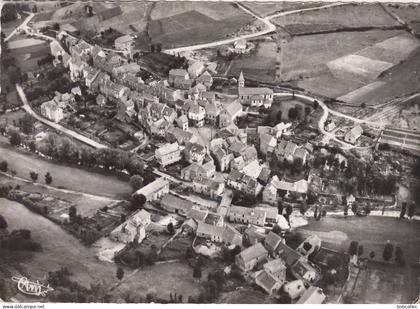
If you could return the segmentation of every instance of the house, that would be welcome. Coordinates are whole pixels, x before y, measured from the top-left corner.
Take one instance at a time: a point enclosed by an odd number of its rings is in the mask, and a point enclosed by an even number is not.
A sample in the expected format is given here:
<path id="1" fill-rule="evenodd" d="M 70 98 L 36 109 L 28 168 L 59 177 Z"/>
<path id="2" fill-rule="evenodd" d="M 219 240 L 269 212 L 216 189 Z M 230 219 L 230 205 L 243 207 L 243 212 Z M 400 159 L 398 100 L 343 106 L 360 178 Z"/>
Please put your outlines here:
<path id="1" fill-rule="evenodd" d="M 234 42 L 234 51 L 237 53 L 243 53 L 245 52 L 247 47 L 247 43 L 245 39 L 240 39 Z"/>
<path id="2" fill-rule="evenodd" d="M 260 133 L 262 134 L 259 134 L 259 149 L 261 153 L 265 156 L 272 153 L 274 150 L 277 144 L 277 140 L 272 135 L 264 133 Z"/>
<path id="3" fill-rule="evenodd" d="M 264 263 L 266 261 L 268 253 L 267 251 L 261 243 L 257 243 L 249 247 L 238 254 L 235 258 L 235 263 L 243 272 L 249 271 Z"/>
<path id="4" fill-rule="evenodd" d="M 223 240 L 223 232 L 224 228 L 222 227 L 202 222 L 198 222 L 198 228 L 197 226 L 196 236 L 209 239 L 214 242 L 222 242 Z"/>
<path id="5" fill-rule="evenodd" d="M 282 136 L 288 133 L 290 128 L 292 125 L 292 123 L 285 123 L 281 122 L 272 128 L 271 132 L 276 139 L 280 139 Z"/>
<path id="6" fill-rule="evenodd" d="M 278 160 L 286 160 L 290 162 L 294 162 L 296 160 L 300 160 L 301 164 L 304 165 L 309 154 L 307 150 L 303 147 L 299 147 L 294 143 L 290 141 L 281 140 L 278 144 L 275 150 L 275 156 L 276 154 Z"/>
<path id="7" fill-rule="evenodd" d="M 237 222 L 247 224 L 251 224 L 260 226 L 264 226 L 266 223 L 266 214 L 265 210 L 257 207 L 253 208 L 244 207 L 232 205 L 229 212 L 228 217 L 230 222 Z"/>
<path id="8" fill-rule="evenodd" d="M 163 167 L 177 162 L 181 160 L 181 151 L 177 142 L 170 144 L 169 143 L 162 146 L 155 150 L 155 157 L 158 163 Z"/>
<path id="9" fill-rule="evenodd" d="M 207 216 L 204 221 L 205 223 L 217 226 L 223 227 L 224 225 L 224 220 L 223 216 L 218 213 L 209 212 Z"/>
<path id="10" fill-rule="evenodd" d="M 224 227 L 223 233 L 222 236 L 223 242 L 228 245 L 231 245 L 242 246 L 242 235 L 239 231 L 229 224 L 226 223 Z"/>
<path id="11" fill-rule="evenodd" d="M 206 86 L 200 83 L 197 83 L 195 86 L 188 91 L 189 95 L 189 98 L 195 101 L 200 100 L 201 100 L 203 95 L 207 90 Z"/>
<path id="12" fill-rule="evenodd" d="M 263 242 L 266 236 L 254 225 L 250 225 L 245 231 L 244 234 L 244 238 L 246 238 L 250 245 L 253 245 L 259 242 Z"/>
<path id="13" fill-rule="evenodd" d="M 236 170 L 232 170 L 229 175 L 227 179 L 227 185 L 232 188 L 245 194 L 248 195 L 255 197 L 261 192 L 262 188 L 262 187 L 255 178 L 249 176 L 242 172 Z"/>
<path id="14" fill-rule="evenodd" d="M 215 170 L 215 166 L 213 162 L 214 161 L 209 161 L 201 165 L 194 163 L 182 169 L 180 174 L 182 179 L 189 181 L 191 181 L 197 177 L 199 177 L 210 178 L 214 176 Z"/>
<path id="15" fill-rule="evenodd" d="M 270 231 L 264 240 L 264 245 L 268 252 L 272 253 L 276 252 L 277 249 L 279 245 L 282 241 L 282 238 L 278 235 Z"/>
<path id="16" fill-rule="evenodd" d="M 230 163 L 230 169 L 233 170 L 241 171 L 246 165 L 246 161 L 245 163 L 243 156 L 239 156 L 239 157 L 233 159 Z"/>
<path id="17" fill-rule="evenodd" d="M 259 107 L 264 106 L 267 108 L 271 107 L 272 102 L 273 98 L 273 92 L 270 88 L 262 87 L 244 87 L 245 80 L 242 72 L 241 71 L 238 81 L 238 89 L 239 99 L 240 103 L 244 106 L 244 109 L 248 107 Z"/>
<path id="18" fill-rule="evenodd" d="M 259 175 L 258 176 L 258 180 L 264 185 L 268 183 L 271 176 L 271 171 L 269 167 L 265 166 L 263 166 Z"/>
<path id="19" fill-rule="evenodd" d="M 188 143 L 185 145 L 184 152 L 184 156 L 187 162 L 192 163 L 197 163 L 201 164 L 204 160 L 206 154 L 206 150 L 205 147 L 200 144 L 196 143 Z"/>
<path id="20" fill-rule="evenodd" d="M 204 125 L 205 115 L 205 110 L 203 107 L 196 103 L 193 103 L 190 107 L 188 111 L 188 117 L 192 124 L 197 127 L 201 127 Z"/>
<path id="21" fill-rule="evenodd" d="M 242 111 L 242 107 L 239 101 L 235 100 L 223 108 L 219 115 L 219 126 L 220 128 L 227 127 L 230 125 L 234 123 L 234 121 L 237 117 L 241 115 Z"/>
<path id="22" fill-rule="evenodd" d="M 167 141 L 172 143 L 176 142 L 180 145 L 184 145 L 188 143 L 192 143 L 197 142 L 197 137 L 193 134 L 191 132 L 185 131 L 177 127 L 171 127 L 169 131 L 168 129 L 165 137 Z"/>
<path id="23" fill-rule="evenodd" d="M 169 72 L 169 76 L 168 81 L 170 85 L 170 86 L 181 89 L 189 89 L 191 86 L 192 82 L 189 78 L 188 72 L 186 70 L 180 69 L 171 69 Z"/>
<path id="24" fill-rule="evenodd" d="M 283 284 L 284 283 L 278 280 L 271 274 L 264 270 L 262 270 L 257 274 L 255 279 L 255 283 L 266 291 L 269 295 L 273 295 L 275 293 L 279 291 Z"/>
<path id="25" fill-rule="evenodd" d="M 247 145 L 247 146 L 243 151 L 241 155 L 242 155 L 245 162 L 253 161 L 258 159 L 258 154 L 256 149 L 254 145 Z"/>
<path id="26" fill-rule="evenodd" d="M 327 120 L 325 123 L 325 130 L 329 132 L 330 132 L 335 129 L 336 125 L 334 121 L 331 120 Z"/>
<path id="27" fill-rule="evenodd" d="M 205 118 L 206 122 L 210 123 L 210 124 L 214 125 L 218 124 L 219 119 L 220 109 L 218 105 L 214 102 L 207 102 L 204 107 L 205 111 Z"/>
<path id="28" fill-rule="evenodd" d="M 215 148 L 211 153 L 215 160 L 216 164 L 217 167 L 220 172 L 224 172 L 228 170 L 230 163 L 233 158 L 233 154 L 227 152 L 224 148 L 220 147 L 215 147 Z"/>
<path id="29" fill-rule="evenodd" d="M 143 209 L 137 212 L 126 221 L 119 226 L 110 233 L 110 239 L 120 242 L 124 243 L 128 243 L 133 242 L 140 243 L 146 237 L 145 229 L 151 222 L 151 215 Z"/>
<path id="30" fill-rule="evenodd" d="M 133 50 L 134 46 L 134 37 L 130 35 L 123 35 L 114 40 L 114 45 L 115 49 L 125 51 L 131 52 Z"/>
<path id="31" fill-rule="evenodd" d="M 268 262 L 263 265 L 263 269 L 269 273 L 283 284 L 286 280 L 286 274 L 287 268 L 282 259 L 277 258 L 279 259 L 275 259 Z"/>
<path id="32" fill-rule="evenodd" d="M 163 195 L 169 193 L 169 183 L 165 178 L 161 177 L 141 188 L 134 193 L 134 195 L 139 195 L 141 194 L 145 196 L 147 201 L 152 201 L 160 199 Z"/>
<path id="33" fill-rule="evenodd" d="M 82 94 L 81 90 L 79 86 L 75 87 L 71 89 L 71 93 L 73 96 L 77 95 L 81 96 Z"/>
<path id="34" fill-rule="evenodd" d="M 283 288 L 284 290 L 293 301 L 295 299 L 302 295 L 306 290 L 304 283 L 300 280 L 295 280 L 285 284 Z"/>
<path id="35" fill-rule="evenodd" d="M 206 209 L 205 211 L 194 207 L 187 212 L 186 217 L 194 219 L 197 222 L 204 222 L 208 214 L 208 212 Z"/>
<path id="36" fill-rule="evenodd" d="M 199 61 L 194 61 L 193 63 L 189 65 L 188 70 L 189 75 L 194 79 L 196 78 L 201 74 L 202 74 L 205 68 L 203 62 Z"/>
<path id="37" fill-rule="evenodd" d="M 204 177 L 196 177 L 193 181 L 193 188 L 194 192 L 206 195 L 213 199 L 220 197 L 221 197 L 224 191 L 225 185 L 223 182 L 218 182 L 208 178 Z"/>
<path id="38" fill-rule="evenodd" d="M 41 106 L 41 115 L 57 123 L 63 119 L 64 117 L 63 109 L 58 106 L 54 101 L 46 101 L 48 102 L 44 102 Z"/>
<path id="39" fill-rule="evenodd" d="M 213 79 L 209 72 L 207 71 L 206 71 L 200 75 L 196 80 L 197 83 L 203 84 L 206 88 L 208 90 L 210 89 L 213 83 Z"/>
<path id="40" fill-rule="evenodd" d="M 107 101 L 107 100 L 104 95 L 100 94 L 98 94 L 97 98 L 96 96 L 96 101 L 97 105 L 101 106 L 102 107 L 106 105 Z"/>
<path id="41" fill-rule="evenodd" d="M 169 212 L 178 214 L 184 216 L 186 216 L 189 210 L 193 208 L 193 203 L 188 200 L 183 199 L 178 197 L 171 194 L 165 194 L 162 198 L 160 202 L 160 206 L 164 209 Z"/>
<path id="42" fill-rule="evenodd" d="M 303 294 L 300 298 L 296 303 L 297 304 L 322 304 L 324 301 L 326 297 L 321 288 L 314 286 L 310 286 Z"/>
<path id="43" fill-rule="evenodd" d="M 359 138 L 363 133 L 363 128 L 359 125 L 357 125 L 347 132 L 344 136 L 344 141 L 351 144 L 356 144 L 356 143 Z"/>
<path id="44" fill-rule="evenodd" d="M 176 119 L 176 123 L 178 127 L 182 129 L 184 131 L 188 131 L 189 127 L 188 119 L 186 115 L 181 115 L 180 117 Z"/>
<path id="45" fill-rule="evenodd" d="M 243 173 L 248 176 L 253 178 L 256 179 L 258 178 L 261 172 L 263 167 L 262 166 L 258 161 L 259 160 L 254 160 L 250 162 L 245 166 L 243 167 L 242 172 Z"/>

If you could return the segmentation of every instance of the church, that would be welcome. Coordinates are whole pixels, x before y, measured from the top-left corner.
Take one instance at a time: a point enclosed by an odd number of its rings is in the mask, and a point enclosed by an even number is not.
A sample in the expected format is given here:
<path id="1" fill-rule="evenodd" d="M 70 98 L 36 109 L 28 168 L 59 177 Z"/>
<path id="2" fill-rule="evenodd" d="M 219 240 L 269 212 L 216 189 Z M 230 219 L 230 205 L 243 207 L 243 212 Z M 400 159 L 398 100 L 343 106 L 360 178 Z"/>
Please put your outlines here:
<path id="1" fill-rule="evenodd" d="M 264 87 L 245 87 L 245 80 L 242 72 L 241 71 L 238 81 L 238 93 L 240 102 L 243 106 L 244 110 L 249 107 L 259 107 L 263 106 L 270 109 L 272 103 L 273 97 L 273 92 L 270 88 Z"/>

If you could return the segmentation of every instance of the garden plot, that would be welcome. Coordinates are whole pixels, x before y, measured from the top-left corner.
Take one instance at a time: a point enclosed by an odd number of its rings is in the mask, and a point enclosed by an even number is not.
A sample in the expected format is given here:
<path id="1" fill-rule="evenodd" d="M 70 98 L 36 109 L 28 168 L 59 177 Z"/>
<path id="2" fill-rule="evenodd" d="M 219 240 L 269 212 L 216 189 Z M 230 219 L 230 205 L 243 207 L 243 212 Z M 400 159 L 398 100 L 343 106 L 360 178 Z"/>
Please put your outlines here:
<path id="1" fill-rule="evenodd" d="M 365 82 L 373 81 L 384 71 L 393 66 L 392 63 L 376 60 L 354 54 L 351 54 L 332 61 L 327 64 L 328 67 L 335 77 L 343 79 L 355 80 Z"/>
<path id="2" fill-rule="evenodd" d="M 337 98 L 338 100 L 348 102 L 359 102 L 366 95 L 372 91 L 373 91 L 380 88 L 381 87 L 386 83 L 382 81 L 375 81 L 357 89 Z"/>

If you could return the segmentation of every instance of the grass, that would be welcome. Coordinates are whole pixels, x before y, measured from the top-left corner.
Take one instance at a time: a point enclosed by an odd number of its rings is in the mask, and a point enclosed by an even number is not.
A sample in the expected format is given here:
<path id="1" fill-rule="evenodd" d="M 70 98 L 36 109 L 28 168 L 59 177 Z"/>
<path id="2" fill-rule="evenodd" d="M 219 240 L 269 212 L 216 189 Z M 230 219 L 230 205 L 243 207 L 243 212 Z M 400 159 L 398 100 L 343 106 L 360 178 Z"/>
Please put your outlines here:
<path id="1" fill-rule="evenodd" d="M 357 27 L 377 27 L 396 26 L 400 25 L 397 21 L 390 16 L 379 4 L 366 4 L 362 5 L 352 4 L 323 9 L 309 12 L 304 12 L 296 14 L 292 14 L 276 18 L 272 21 L 276 24 L 281 26 L 290 25 L 325 25 L 327 30 L 331 30 L 331 24 L 337 25 L 337 29 Z M 312 31 L 309 27 L 307 30 Z"/>
<path id="2" fill-rule="evenodd" d="M 277 13 L 295 10 L 321 6 L 326 4 L 319 2 L 270 2 L 243 2 L 242 4 L 255 13 L 260 16 L 265 17 Z"/>
<path id="3" fill-rule="evenodd" d="M 9 230 L 26 228 L 31 230 L 32 238 L 43 246 L 43 251 L 26 255 L 19 260 L 15 260 L 7 266 L 15 269 L 20 268 L 23 274 L 34 280 L 38 279 L 43 280 L 49 271 L 54 271 L 63 267 L 68 267 L 73 274 L 72 278 L 85 286 L 102 281 L 115 282 L 115 266 L 111 264 L 98 261 L 95 256 L 95 250 L 84 246 L 75 238 L 63 230 L 57 225 L 42 216 L 33 213 L 20 204 L 4 199 L 0 199 L 0 209 L 2 214 L 6 219 L 9 225 Z"/>
<path id="4" fill-rule="evenodd" d="M 102 196 L 116 198 L 125 198 L 131 194 L 131 188 L 128 183 L 120 180 L 114 176 L 108 176 L 97 173 L 93 173 L 80 168 L 61 165 L 47 160 L 42 159 L 35 155 L 16 150 L 3 144 L 0 147 L 0 159 L 9 161 L 9 169 L 13 169 L 17 171 L 17 176 L 30 180 L 29 171 L 36 171 L 39 175 L 39 182 L 44 183 L 43 178 L 46 172 L 50 172 L 53 178 L 52 186 Z"/>
<path id="5" fill-rule="evenodd" d="M 389 4 L 387 5 L 387 9 L 392 12 L 398 16 L 403 20 L 408 23 L 413 22 L 419 22 L 420 20 L 420 5 L 412 4 L 407 4 L 400 3 L 396 4 Z"/>

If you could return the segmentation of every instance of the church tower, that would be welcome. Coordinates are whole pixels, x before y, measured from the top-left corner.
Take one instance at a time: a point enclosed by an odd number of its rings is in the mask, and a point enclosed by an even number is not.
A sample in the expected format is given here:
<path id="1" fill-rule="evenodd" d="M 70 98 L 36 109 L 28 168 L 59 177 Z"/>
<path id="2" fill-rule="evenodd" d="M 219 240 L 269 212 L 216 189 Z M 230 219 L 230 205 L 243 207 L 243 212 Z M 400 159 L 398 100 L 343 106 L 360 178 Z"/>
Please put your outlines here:
<path id="1" fill-rule="evenodd" d="M 243 88 L 245 83 L 244 77 L 242 72 L 241 70 L 238 80 L 238 88 Z"/>

